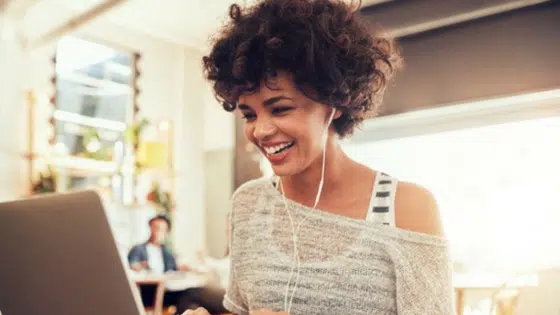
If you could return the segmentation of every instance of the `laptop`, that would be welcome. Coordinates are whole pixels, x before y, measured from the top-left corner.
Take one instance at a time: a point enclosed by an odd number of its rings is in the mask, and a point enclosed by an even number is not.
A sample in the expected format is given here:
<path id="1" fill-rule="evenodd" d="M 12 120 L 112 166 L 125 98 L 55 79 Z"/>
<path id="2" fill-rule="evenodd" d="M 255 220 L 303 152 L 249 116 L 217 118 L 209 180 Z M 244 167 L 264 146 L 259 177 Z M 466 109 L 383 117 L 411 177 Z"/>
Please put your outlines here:
<path id="1" fill-rule="evenodd" d="M 88 315 L 111 314 L 142 315 L 144 312 L 139 294 L 133 282 L 129 280 L 125 263 L 120 255 L 101 201 L 97 193 L 90 191 L 56 194 L 9 202 L 0 203 L 0 315 L 40 314 L 45 315 Z"/>

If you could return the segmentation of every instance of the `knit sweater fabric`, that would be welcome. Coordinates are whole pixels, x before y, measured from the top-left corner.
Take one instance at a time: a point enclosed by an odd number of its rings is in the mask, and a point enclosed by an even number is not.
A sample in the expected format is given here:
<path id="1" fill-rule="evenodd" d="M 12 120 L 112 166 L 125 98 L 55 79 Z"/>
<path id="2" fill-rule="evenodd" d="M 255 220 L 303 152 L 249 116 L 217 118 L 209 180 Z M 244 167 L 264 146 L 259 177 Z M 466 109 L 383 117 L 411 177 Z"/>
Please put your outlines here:
<path id="1" fill-rule="evenodd" d="M 288 207 L 296 227 L 306 217 L 298 232 L 297 245 L 300 258 L 299 274 L 290 312 L 291 315 L 363 314 L 388 315 L 450 315 L 455 313 L 451 272 L 447 241 L 441 237 L 406 230 L 372 221 L 355 219 L 314 209 L 287 199 Z M 241 315 L 262 309 L 285 311 L 286 289 L 295 260 L 293 248 L 292 228 L 282 195 L 269 177 L 246 182 L 232 196 L 232 205 L 230 239 L 231 270 L 230 281 L 224 301 L 224 306 L 233 313 Z M 296 278 L 296 267 L 290 281 L 288 301 L 292 294 Z"/>

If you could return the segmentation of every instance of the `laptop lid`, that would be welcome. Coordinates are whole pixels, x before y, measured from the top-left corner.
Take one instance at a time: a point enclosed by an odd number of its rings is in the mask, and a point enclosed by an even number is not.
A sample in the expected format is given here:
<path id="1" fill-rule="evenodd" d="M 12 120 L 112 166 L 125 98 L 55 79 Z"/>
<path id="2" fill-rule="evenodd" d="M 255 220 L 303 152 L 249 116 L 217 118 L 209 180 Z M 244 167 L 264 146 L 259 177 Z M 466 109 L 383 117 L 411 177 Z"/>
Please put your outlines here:
<path id="1" fill-rule="evenodd" d="M 4 203 L 0 203 L 0 314 L 5 315 L 40 314 L 47 315 L 84 315 L 117 314 L 137 315 L 144 313 L 139 295 L 133 283 L 129 280 L 124 262 L 120 256 L 101 201 L 98 195 L 92 191 L 78 192 L 37 197 Z"/>

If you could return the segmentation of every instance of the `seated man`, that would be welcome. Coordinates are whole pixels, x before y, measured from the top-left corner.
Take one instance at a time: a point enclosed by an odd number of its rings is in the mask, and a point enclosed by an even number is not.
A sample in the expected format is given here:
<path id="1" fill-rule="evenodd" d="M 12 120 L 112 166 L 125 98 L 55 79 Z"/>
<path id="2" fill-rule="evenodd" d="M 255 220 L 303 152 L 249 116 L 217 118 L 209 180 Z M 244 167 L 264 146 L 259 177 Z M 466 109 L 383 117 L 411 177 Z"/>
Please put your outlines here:
<path id="1" fill-rule="evenodd" d="M 145 270 L 153 274 L 163 274 L 168 271 L 173 271 L 178 269 L 175 259 L 172 253 L 164 244 L 170 228 L 170 222 L 168 218 L 162 215 L 160 215 L 153 218 L 149 221 L 150 232 L 150 236 L 147 242 L 134 246 L 130 251 L 128 255 L 128 259 L 131 269 L 138 272 Z"/>
<path id="2" fill-rule="evenodd" d="M 161 215 L 153 218 L 149 221 L 150 232 L 150 236 L 147 242 L 134 246 L 130 251 L 128 255 L 128 261 L 131 269 L 138 272 L 146 271 L 152 274 L 163 274 L 169 271 L 174 271 L 185 268 L 178 268 L 174 257 L 172 253 L 164 244 L 170 228 L 170 220 L 166 217 Z M 156 287 L 151 285 L 142 285 L 140 288 L 143 305 L 149 307 L 153 306 Z M 177 292 L 167 292 L 164 297 L 164 306 L 177 305 Z"/>
<path id="3" fill-rule="evenodd" d="M 168 218 L 160 215 L 153 218 L 149 221 L 150 232 L 150 236 L 147 242 L 137 245 L 131 249 L 128 255 L 128 261 L 131 269 L 138 272 L 146 271 L 152 274 L 163 274 L 170 271 L 190 271 L 190 268 L 186 266 L 178 266 L 171 250 L 164 245 L 166 239 L 168 235 L 171 225 Z M 182 291 L 166 292 L 164 298 L 164 306 L 176 306 L 178 314 L 181 314 L 188 309 L 201 306 L 213 313 L 219 314 L 226 311 L 222 304 L 223 298 L 225 291 L 221 289 L 216 289 L 212 287 L 205 287 L 201 288 L 193 288 Z M 149 307 L 153 306 L 156 290 L 156 286 L 142 285 L 140 289 L 142 299 L 144 306 Z"/>

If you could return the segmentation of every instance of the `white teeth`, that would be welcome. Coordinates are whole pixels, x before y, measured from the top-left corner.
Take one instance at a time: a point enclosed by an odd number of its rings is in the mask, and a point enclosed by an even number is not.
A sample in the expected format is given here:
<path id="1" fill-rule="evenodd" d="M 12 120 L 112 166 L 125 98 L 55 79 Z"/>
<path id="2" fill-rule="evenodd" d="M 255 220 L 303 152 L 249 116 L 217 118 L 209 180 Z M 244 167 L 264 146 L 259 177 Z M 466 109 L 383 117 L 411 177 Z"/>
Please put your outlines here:
<path id="1" fill-rule="evenodd" d="M 293 142 L 288 142 L 290 143 L 286 143 L 279 145 L 267 147 L 263 147 L 263 148 L 267 154 L 275 154 L 282 150 L 283 149 L 293 144 Z"/>

